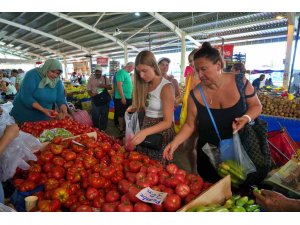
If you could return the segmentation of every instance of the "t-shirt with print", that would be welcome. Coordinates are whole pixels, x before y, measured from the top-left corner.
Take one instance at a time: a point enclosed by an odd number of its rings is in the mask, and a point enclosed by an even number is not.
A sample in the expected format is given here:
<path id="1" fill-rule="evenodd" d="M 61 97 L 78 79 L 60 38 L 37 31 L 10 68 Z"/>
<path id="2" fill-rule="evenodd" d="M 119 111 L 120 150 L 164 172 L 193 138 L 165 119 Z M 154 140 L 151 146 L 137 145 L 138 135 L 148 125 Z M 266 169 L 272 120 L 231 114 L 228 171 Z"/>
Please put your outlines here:
<path id="1" fill-rule="evenodd" d="M 131 77 L 129 73 L 126 70 L 122 69 L 118 71 L 116 75 L 116 82 L 122 82 L 122 86 L 124 95 L 126 99 L 132 99 L 132 93 L 133 87 Z M 117 99 L 121 99 L 121 97 L 118 88 L 116 88 L 115 94 L 115 98 Z"/>

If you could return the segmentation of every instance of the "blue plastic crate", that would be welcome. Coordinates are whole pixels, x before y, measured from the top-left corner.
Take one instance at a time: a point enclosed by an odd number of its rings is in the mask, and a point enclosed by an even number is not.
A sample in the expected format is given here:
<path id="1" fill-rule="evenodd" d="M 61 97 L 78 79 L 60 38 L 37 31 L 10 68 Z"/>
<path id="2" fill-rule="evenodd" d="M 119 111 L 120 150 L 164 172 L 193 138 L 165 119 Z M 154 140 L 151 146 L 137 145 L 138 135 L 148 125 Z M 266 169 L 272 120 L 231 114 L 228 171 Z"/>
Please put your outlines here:
<path id="1" fill-rule="evenodd" d="M 30 196 L 37 192 L 45 190 L 43 185 L 38 185 L 34 190 L 27 192 L 21 192 L 16 189 L 10 198 L 11 203 L 14 205 L 15 209 L 19 212 L 26 212 L 25 205 L 25 197 Z"/>

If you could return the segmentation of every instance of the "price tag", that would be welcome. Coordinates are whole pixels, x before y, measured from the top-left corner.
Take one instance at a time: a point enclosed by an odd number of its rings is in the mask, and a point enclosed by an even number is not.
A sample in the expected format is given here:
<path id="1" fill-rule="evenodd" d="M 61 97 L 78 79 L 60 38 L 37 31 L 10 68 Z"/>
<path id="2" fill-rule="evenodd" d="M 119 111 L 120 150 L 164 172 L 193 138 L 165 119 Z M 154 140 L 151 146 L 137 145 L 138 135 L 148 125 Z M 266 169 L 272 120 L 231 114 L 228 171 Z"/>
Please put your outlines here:
<path id="1" fill-rule="evenodd" d="M 139 199 L 144 202 L 150 203 L 153 204 L 161 205 L 161 204 L 164 200 L 167 195 L 167 193 L 163 192 L 156 191 L 151 189 L 150 187 L 147 187 L 143 189 L 135 196 Z"/>

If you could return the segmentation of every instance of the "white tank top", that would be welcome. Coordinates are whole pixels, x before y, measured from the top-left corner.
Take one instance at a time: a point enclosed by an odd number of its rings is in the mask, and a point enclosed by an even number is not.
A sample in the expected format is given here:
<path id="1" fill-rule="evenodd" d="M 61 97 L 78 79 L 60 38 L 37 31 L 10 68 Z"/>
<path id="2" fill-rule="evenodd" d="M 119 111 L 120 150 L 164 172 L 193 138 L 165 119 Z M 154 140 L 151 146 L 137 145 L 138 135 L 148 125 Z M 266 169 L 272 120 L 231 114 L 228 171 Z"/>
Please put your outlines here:
<path id="1" fill-rule="evenodd" d="M 160 96 L 162 88 L 163 88 L 165 84 L 167 84 L 171 83 L 171 82 L 164 78 L 162 78 L 161 83 L 152 91 L 148 93 L 147 98 L 147 106 L 145 111 L 145 115 L 148 117 L 153 118 L 162 118 L 163 116 L 162 101 Z"/>

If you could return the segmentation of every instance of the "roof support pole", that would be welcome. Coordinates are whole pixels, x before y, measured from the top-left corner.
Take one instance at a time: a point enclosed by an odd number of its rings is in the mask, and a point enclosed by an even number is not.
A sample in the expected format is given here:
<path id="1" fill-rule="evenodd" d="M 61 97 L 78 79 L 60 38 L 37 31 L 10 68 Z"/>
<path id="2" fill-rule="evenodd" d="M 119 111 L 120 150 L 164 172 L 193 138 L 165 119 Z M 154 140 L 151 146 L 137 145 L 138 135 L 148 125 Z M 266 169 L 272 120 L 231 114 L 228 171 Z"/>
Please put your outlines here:
<path id="1" fill-rule="evenodd" d="M 290 75 L 291 77 L 290 70 L 292 53 L 292 48 L 294 33 L 295 15 L 295 13 L 293 12 L 288 12 L 288 24 L 287 41 L 286 54 L 285 61 L 285 65 L 283 79 L 283 86 L 284 88 L 288 88 L 289 80 Z"/>
<path id="2" fill-rule="evenodd" d="M 128 50 L 126 42 L 124 45 L 124 64 L 125 66 L 128 62 Z"/>
<path id="3" fill-rule="evenodd" d="M 181 45 L 181 68 L 180 83 L 183 84 L 184 82 L 184 72 L 185 68 L 186 56 L 186 44 L 185 39 L 186 33 L 184 32 L 182 32 Z"/>
<path id="4" fill-rule="evenodd" d="M 67 79 L 67 59 L 65 55 L 64 58 L 64 71 L 65 75 L 64 78 Z"/>

